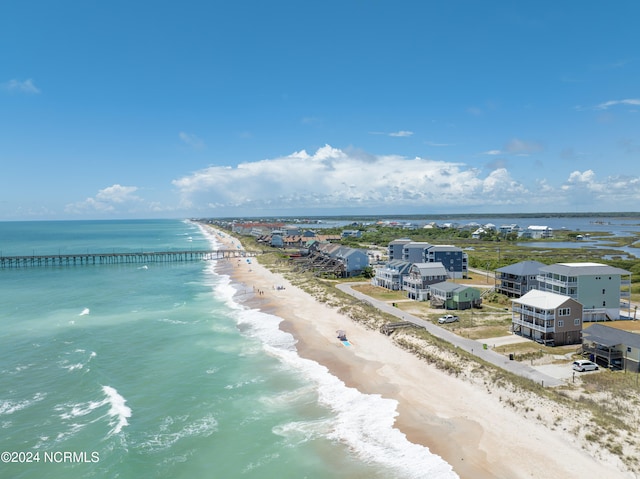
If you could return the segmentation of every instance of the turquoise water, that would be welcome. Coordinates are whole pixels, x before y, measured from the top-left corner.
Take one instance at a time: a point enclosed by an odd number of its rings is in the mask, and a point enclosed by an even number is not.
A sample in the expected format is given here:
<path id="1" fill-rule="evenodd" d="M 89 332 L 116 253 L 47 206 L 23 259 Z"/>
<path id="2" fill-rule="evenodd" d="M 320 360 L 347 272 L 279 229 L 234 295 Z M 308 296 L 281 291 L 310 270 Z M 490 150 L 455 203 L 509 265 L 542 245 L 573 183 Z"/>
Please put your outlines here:
<path id="1" fill-rule="evenodd" d="M 321 366 L 296 355 L 294 338 L 278 329 L 279 318 L 243 306 L 234 299 L 235 287 L 213 261 L 164 265 L 154 264 L 48 267 L 0 270 L 0 452 L 9 452 L 2 455 L 0 478 L 329 478 L 455 478 L 448 465 L 424 448 L 410 443 L 392 427 L 396 403 L 347 388 Z M 3 255 L 186 249 L 205 249 L 216 244 L 214 237 L 195 224 L 186 221 L 0 222 L 0 249 Z"/>

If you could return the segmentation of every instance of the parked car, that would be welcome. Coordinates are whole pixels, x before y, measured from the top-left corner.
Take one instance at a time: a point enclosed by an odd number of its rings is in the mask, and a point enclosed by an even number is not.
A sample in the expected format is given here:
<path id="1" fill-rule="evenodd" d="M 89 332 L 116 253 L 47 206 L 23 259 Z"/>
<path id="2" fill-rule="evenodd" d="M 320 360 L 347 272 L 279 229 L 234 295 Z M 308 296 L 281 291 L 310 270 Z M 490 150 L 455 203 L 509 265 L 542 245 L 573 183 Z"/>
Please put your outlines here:
<path id="1" fill-rule="evenodd" d="M 598 370 L 600 368 L 594 362 L 587 360 L 578 360 L 573 362 L 573 369 L 577 371 L 583 372 L 586 371 Z"/>
<path id="2" fill-rule="evenodd" d="M 439 318 L 438 321 L 439 324 L 450 323 L 454 322 L 459 320 L 458 316 L 452 315 L 446 315 Z"/>

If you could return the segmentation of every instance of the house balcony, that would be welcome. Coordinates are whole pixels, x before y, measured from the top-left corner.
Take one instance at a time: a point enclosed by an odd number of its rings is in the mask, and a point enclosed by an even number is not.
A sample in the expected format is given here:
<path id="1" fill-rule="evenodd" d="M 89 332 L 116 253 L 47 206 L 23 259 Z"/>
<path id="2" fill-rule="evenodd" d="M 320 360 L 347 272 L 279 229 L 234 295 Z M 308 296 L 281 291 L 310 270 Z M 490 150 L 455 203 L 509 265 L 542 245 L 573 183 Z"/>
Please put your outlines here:
<path id="1" fill-rule="evenodd" d="M 545 321 L 536 321 L 531 318 L 514 316 L 511 321 L 514 325 L 523 326 L 527 328 L 547 334 L 550 333 L 555 333 L 556 329 L 553 325 L 553 322 Z"/>
<path id="2" fill-rule="evenodd" d="M 536 280 L 541 284 L 546 284 L 548 288 L 550 286 L 554 286 L 567 289 L 571 287 L 576 288 L 578 285 L 577 281 L 564 281 L 551 278 L 544 275 L 537 275 Z"/>
<path id="3" fill-rule="evenodd" d="M 601 358 L 606 359 L 609 361 L 617 359 L 622 359 L 624 356 L 623 352 L 619 350 L 611 348 L 607 348 L 599 345 L 586 343 L 582 345 L 582 349 L 583 353 L 593 354 L 597 358 Z"/>
<path id="4" fill-rule="evenodd" d="M 516 284 L 508 282 L 502 282 L 497 289 L 510 296 L 522 296 L 522 284 Z"/>
<path id="5" fill-rule="evenodd" d="M 547 321 L 533 320 L 533 318 L 527 317 L 522 317 L 514 316 L 512 319 L 512 323 L 515 325 L 523 326 L 542 333 L 555 333 L 555 328 L 552 321 Z"/>
<path id="6" fill-rule="evenodd" d="M 512 309 L 514 313 L 519 314 L 522 316 L 530 317 L 540 321 L 555 321 L 555 315 L 553 312 L 545 311 L 534 311 L 527 307 L 519 306 L 514 304 Z"/>

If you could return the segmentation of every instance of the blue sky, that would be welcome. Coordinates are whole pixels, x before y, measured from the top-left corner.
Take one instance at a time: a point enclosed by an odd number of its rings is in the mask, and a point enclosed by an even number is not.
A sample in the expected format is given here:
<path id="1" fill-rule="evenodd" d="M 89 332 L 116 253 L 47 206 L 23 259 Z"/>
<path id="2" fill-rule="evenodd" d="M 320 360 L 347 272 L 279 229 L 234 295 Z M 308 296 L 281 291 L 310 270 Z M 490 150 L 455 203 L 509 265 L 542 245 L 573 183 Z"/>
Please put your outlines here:
<path id="1" fill-rule="evenodd" d="M 358 214 L 639 211 L 640 187 L 640 4 L 634 0 L 610 2 L 546 1 L 315 1 L 52 1 L 6 0 L 0 4 L 0 220 L 59 219 Z"/>

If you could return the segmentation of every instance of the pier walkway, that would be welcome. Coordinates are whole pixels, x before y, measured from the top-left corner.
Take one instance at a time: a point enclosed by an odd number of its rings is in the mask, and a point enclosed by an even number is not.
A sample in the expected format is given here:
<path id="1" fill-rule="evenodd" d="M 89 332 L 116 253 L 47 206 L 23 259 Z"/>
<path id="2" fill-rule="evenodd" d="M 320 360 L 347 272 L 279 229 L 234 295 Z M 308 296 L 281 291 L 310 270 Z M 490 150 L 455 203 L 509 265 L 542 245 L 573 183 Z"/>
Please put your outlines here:
<path id="1" fill-rule="evenodd" d="M 0 269 L 30 267 L 91 265 L 126 264 L 166 263 L 224 259 L 229 258 L 254 256 L 258 253 L 241 250 L 222 249 L 218 250 L 161 251 L 139 252 L 86 253 L 18 256 L 0 256 Z"/>

